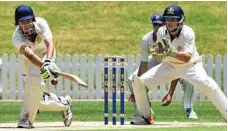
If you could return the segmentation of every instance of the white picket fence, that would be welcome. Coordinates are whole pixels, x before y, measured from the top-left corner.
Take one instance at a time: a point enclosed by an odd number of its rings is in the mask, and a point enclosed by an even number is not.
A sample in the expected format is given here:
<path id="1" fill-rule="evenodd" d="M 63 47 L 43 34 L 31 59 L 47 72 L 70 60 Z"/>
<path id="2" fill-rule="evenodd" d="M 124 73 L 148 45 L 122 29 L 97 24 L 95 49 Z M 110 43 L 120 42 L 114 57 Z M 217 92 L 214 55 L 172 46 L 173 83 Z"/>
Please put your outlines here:
<path id="1" fill-rule="evenodd" d="M 63 56 L 58 54 L 56 62 L 60 69 L 65 72 L 72 73 L 79 76 L 88 83 L 88 88 L 80 87 L 75 83 L 61 77 L 59 79 L 57 86 L 53 86 L 49 81 L 47 85 L 46 91 L 55 93 L 58 95 L 70 95 L 74 99 L 103 99 L 103 55 L 71 55 L 73 56 L 67 54 Z M 13 100 L 22 99 L 24 91 L 24 86 L 22 74 L 22 70 L 21 70 L 23 59 L 21 55 L 9 54 L 11 55 L 3 54 L 2 57 L 1 73 L 2 99 L 7 100 Z M 214 57 L 211 55 L 207 55 L 203 57 L 204 59 L 204 66 L 209 76 L 213 77 L 226 95 L 227 89 L 227 56 L 218 55 Z M 124 55 L 126 64 L 125 65 L 125 97 L 127 100 L 129 92 L 127 83 L 127 79 L 132 72 L 139 66 L 139 55 L 135 56 L 131 54 L 127 55 Z M 156 88 L 151 88 L 149 92 L 152 100 L 160 100 L 167 93 L 170 83 L 165 83 Z M 178 86 L 174 95 L 174 100 L 182 100 L 183 94 L 182 86 L 178 82 Z M 204 100 L 207 99 L 203 93 L 197 93 L 196 97 L 200 100 Z M 110 64 L 109 68 L 111 73 L 112 64 Z M 119 93 L 117 93 L 117 98 L 119 98 Z M 111 99 L 111 92 L 110 91 L 109 95 Z M 119 64 L 117 67 L 119 68 Z"/>

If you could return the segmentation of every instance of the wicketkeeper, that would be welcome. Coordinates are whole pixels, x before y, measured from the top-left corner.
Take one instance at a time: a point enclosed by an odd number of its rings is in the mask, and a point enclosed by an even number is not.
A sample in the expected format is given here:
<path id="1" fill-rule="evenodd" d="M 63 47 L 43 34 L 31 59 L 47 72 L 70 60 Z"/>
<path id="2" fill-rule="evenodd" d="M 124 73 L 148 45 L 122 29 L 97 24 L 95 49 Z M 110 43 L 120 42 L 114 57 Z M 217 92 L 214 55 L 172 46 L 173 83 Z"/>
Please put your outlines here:
<path id="1" fill-rule="evenodd" d="M 157 32 L 159 28 L 163 26 L 163 19 L 162 14 L 156 14 L 151 16 L 151 23 L 153 26 L 154 30 L 149 32 L 142 38 L 141 45 L 141 63 L 139 69 L 138 69 L 129 77 L 128 82 L 129 88 L 131 92 L 131 94 L 129 98 L 129 101 L 133 102 L 135 108 L 136 110 L 136 105 L 133 91 L 132 86 L 132 80 L 133 74 L 137 75 L 138 77 L 140 76 L 148 70 L 160 64 L 163 58 L 161 54 L 160 55 L 158 46 L 155 46 L 155 45 L 157 38 Z M 178 79 L 172 81 L 171 86 L 169 92 L 163 99 L 163 104 L 161 105 L 165 106 L 169 105 L 171 103 L 172 97 L 173 94 L 178 81 L 181 81 L 183 85 L 184 93 L 184 99 L 183 106 L 186 111 L 186 117 L 189 119 L 198 119 L 197 114 L 194 112 L 193 107 L 194 99 L 194 95 L 196 91 L 191 84 L 190 84 L 186 81 Z M 134 114 L 131 118 L 133 118 L 138 115 L 138 111 L 135 116 Z"/>
<path id="2" fill-rule="evenodd" d="M 159 53 L 163 53 L 162 54 L 164 58 L 160 64 L 150 69 L 140 76 L 133 75 L 133 90 L 135 97 L 138 112 L 138 116 L 133 119 L 131 123 L 139 125 L 146 124 L 153 124 L 153 119 L 150 106 L 147 97 L 146 87 L 155 87 L 165 82 L 171 81 L 176 79 L 181 78 L 187 81 L 193 85 L 197 89 L 205 94 L 211 101 L 217 109 L 221 114 L 225 121 L 227 121 L 227 99 L 226 97 L 217 84 L 206 72 L 202 65 L 202 58 L 197 51 L 195 44 L 195 34 L 192 28 L 183 23 L 185 18 L 184 12 L 180 6 L 174 5 L 170 5 L 164 10 L 163 17 L 166 25 L 159 28 L 157 34 L 157 44 L 159 48 Z"/>

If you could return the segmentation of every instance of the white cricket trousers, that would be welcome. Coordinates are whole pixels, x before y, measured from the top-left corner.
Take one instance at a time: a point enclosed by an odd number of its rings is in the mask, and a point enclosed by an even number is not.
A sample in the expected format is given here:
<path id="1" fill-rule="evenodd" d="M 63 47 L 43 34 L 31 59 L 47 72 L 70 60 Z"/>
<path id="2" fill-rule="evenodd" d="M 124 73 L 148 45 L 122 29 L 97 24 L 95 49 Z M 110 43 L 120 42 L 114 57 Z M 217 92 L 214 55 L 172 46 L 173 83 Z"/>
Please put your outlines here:
<path id="1" fill-rule="evenodd" d="M 183 67 L 175 68 L 167 63 L 166 62 L 162 62 L 162 63 L 149 70 L 141 76 L 139 77 L 145 85 L 145 86 L 154 87 L 163 83 L 166 82 L 179 78 L 181 78 L 187 81 L 192 84 L 195 88 L 202 92 L 204 92 L 220 112 L 224 118 L 226 121 L 227 119 L 227 114 L 226 116 L 227 108 L 227 99 L 224 94 L 218 86 L 216 82 L 210 77 L 207 74 L 203 67 L 201 62 L 199 62 L 195 64 L 191 64 Z"/>

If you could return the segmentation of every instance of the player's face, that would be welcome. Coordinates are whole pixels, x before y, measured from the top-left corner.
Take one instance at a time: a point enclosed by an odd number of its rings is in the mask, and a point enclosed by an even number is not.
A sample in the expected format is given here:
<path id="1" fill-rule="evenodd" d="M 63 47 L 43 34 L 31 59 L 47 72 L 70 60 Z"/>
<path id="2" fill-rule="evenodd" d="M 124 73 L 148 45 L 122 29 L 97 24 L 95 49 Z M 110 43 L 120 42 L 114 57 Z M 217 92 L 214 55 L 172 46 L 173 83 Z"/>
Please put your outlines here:
<path id="1" fill-rule="evenodd" d="M 167 27 L 170 32 L 171 32 L 177 28 L 179 23 L 178 20 L 179 19 L 174 19 L 166 18 L 165 21 Z"/>
<path id="2" fill-rule="evenodd" d="M 158 30 L 162 25 L 163 24 L 155 23 L 153 25 L 154 32 L 157 32 Z"/>
<path id="3" fill-rule="evenodd" d="M 26 20 L 22 21 L 19 22 L 19 27 L 23 34 L 27 36 L 28 36 L 34 33 L 35 32 L 35 28 L 33 22 L 33 21 L 31 18 L 30 20 Z"/>

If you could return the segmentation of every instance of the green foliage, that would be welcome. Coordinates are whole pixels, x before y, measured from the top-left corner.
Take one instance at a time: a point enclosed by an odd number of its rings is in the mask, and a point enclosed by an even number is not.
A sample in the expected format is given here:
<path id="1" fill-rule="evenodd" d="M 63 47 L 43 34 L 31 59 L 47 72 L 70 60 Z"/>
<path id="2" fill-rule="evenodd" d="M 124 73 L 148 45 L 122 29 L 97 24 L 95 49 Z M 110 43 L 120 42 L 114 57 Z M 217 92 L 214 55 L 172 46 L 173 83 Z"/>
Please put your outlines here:
<path id="1" fill-rule="evenodd" d="M 176 1 L 168 2 L 159 2 L 151 1 L 143 2 L 139 1 L 117 2 L 112 1 L 108 2 L 99 1 L 93 2 L 72 1 L 64 2 L 0 2 L 0 20 L 1 18 L 0 29 L 1 32 L 0 37 L 1 41 L 0 46 L 0 54 L 7 53 L 17 53 L 17 51 L 12 44 L 11 40 L 14 29 L 14 12 L 16 7 L 21 4 L 25 4 L 29 5 L 34 9 L 35 15 L 47 19 L 54 36 L 54 40 L 58 53 L 65 54 L 138 54 L 140 51 L 140 42 L 143 35 L 153 29 L 149 23 L 151 14 L 162 13 L 165 8 L 166 7 L 171 4 L 178 4 L 184 9 L 186 17 L 186 24 L 192 27 L 196 34 L 196 45 L 200 53 L 205 54 L 222 55 L 226 54 L 226 42 L 227 44 L 226 33 L 227 13 L 226 2 L 205 2 L 207 1 L 199 2 L 174 2 Z"/>

